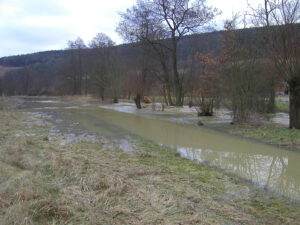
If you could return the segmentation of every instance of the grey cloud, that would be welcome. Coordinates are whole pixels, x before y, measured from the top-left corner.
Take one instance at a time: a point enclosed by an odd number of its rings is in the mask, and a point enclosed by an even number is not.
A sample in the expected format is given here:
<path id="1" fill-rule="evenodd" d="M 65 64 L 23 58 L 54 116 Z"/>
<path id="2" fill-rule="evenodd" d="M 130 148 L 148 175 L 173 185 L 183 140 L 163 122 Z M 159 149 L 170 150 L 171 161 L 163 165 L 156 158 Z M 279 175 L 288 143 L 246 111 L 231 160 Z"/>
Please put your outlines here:
<path id="1" fill-rule="evenodd" d="M 14 54 L 27 53 L 44 50 L 49 50 L 50 46 L 58 46 L 55 48 L 64 48 L 66 45 L 68 39 L 75 35 L 69 30 L 64 28 L 60 28 L 52 27 L 51 28 L 30 26 L 23 26 L 21 27 L 9 27 L 0 30 L 0 41 L 2 46 L 4 46 L 0 48 L 0 56 L 10 55 Z"/>
<path id="2" fill-rule="evenodd" d="M 67 11 L 59 4 L 59 0 L 24 0 L 18 1 L 0 0 L 0 3 L 11 7 L 17 9 L 17 13 L 15 15 L 7 17 L 3 17 L 5 14 L 0 15 L 0 41 L 1 45 L 0 52 L 0 57 L 3 56 L 22 53 L 29 53 L 34 51 L 47 50 L 52 46 L 57 46 L 57 48 L 63 48 L 69 38 L 75 36 L 70 29 L 60 27 L 59 24 L 57 26 L 47 27 L 31 25 L 21 25 L 22 20 L 28 18 L 32 18 L 40 16 L 49 16 L 54 18 L 57 16 L 66 15 Z"/>

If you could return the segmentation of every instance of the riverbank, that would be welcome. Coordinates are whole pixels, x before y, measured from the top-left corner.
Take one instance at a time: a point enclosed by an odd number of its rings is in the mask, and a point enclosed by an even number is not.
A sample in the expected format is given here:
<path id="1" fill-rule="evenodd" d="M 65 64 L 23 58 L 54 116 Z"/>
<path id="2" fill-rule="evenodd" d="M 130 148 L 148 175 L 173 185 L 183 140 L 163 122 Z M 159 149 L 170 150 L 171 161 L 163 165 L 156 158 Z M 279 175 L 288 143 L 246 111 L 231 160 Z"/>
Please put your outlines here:
<path id="1" fill-rule="evenodd" d="M 222 132 L 237 136 L 250 138 L 251 139 L 260 141 L 265 143 L 274 145 L 284 147 L 289 150 L 297 152 L 300 152 L 300 130 L 292 129 L 274 124 L 261 124 L 257 125 L 245 124 L 234 124 L 236 125 L 229 126 L 219 129 Z"/>
<path id="2" fill-rule="evenodd" d="M 162 147 L 137 138 L 130 140 L 134 144 L 133 152 L 126 153 L 116 146 L 112 145 L 107 149 L 108 140 L 102 137 L 88 137 L 68 138 L 68 134 L 51 133 L 52 125 L 44 121 L 42 115 L 1 110 L 0 115 L 0 159 L 0 224 L 146 224 L 300 224 L 299 206 L 291 204 L 287 200 L 271 197 L 214 169 L 180 158 L 179 154 L 167 150 Z"/>
<path id="3" fill-rule="evenodd" d="M 240 124 L 235 124 L 231 126 L 227 126 L 219 127 L 219 131 L 229 134 L 241 137 L 244 137 L 270 144 L 277 146 L 280 146 L 292 151 L 300 152 L 300 130 L 292 129 L 288 129 L 288 125 L 289 123 L 288 119 L 289 107 L 289 97 L 286 95 L 282 96 L 277 96 L 275 104 L 278 117 L 276 119 L 275 114 L 269 115 L 270 119 L 269 121 L 262 120 L 256 123 Z"/>

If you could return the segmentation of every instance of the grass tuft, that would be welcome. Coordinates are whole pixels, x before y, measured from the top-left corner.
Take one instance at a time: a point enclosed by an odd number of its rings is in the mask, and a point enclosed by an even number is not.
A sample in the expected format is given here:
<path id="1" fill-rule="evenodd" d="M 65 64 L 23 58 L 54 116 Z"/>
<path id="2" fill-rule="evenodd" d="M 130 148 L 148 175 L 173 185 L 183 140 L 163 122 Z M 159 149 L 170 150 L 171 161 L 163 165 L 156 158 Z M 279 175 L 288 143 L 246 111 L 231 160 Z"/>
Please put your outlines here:
<path id="1" fill-rule="evenodd" d="M 34 221 L 42 222 L 43 221 L 53 221 L 54 219 L 58 220 L 62 220 L 66 221 L 67 220 L 71 217 L 71 213 L 66 206 L 66 203 L 59 200 L 54 199 L 50 198 L 45 198 L 47 199 L 42 199 L 32 202 L 30 206 L 29 207 L 29 216 L 31 216 L 32 217 Z"/>

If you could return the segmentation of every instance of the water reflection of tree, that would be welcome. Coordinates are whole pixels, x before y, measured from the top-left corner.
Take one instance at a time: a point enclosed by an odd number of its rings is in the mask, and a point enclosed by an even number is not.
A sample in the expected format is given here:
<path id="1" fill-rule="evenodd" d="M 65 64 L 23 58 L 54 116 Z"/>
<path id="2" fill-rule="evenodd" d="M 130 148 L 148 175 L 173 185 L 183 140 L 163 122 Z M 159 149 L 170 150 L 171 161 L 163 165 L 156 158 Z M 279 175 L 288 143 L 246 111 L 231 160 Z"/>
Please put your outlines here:
<path id="1" fill-rule="evenodd" d="M 188 148 L 180 148 L 181 153 L 187 158 L 203 163 L 204 162 L 209 162 L 210 164 L 226 170 L 226 171 L 231 172 L 259 184 L 267 189 L 273 190 L 287 196 L 300 198 L 300 173 L 296 173 L 296 168 L 298 164 L 297 158 L 293 157 L 288 157 L 284 155 L 278 155 L 274 156 L 253 154 L 249 153 L 249 154 L 233 152 L 221 152 L 217 151 Z"/>
<path id="2" fill-rule="evenodd" d="M 291 197 L 296 196 L 299 200 L 300 188 L 300 175 L 297 171 L 298 161 L 296 158 L 292 157 L 287 158 L 280 156 L 273 156 L 271 165 L 269 169 L 269 173 L 267 181 L 265 187 L 267 188 L 271 188 L 275 187 L 279 189 L 281 194 L 287 195 Z"/>

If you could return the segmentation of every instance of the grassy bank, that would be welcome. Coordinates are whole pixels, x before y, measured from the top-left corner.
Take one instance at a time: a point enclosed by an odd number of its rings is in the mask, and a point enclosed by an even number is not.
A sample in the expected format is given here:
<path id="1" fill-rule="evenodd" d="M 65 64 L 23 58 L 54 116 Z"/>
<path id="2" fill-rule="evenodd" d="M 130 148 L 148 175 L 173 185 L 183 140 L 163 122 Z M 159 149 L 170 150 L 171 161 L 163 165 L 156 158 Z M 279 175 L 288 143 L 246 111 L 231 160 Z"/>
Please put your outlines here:
<path id="1" fill-rule="evenodd" d="M 282 146 L 287 147 L 292 150 L 300 152 L 300 130 L 293 129 L 289 129 L 284 127 L 279 127 L 275 125 L 271 124 L 258 125 L 242 124 L 238 124 L 225 128 L 224 131 L 234 135 L 252 138 L 258 140 L 268 143 Z"/>
<path id="2" fill-rule="evenodd" d="M 157 145 L 138 139 L 131 140 L 135 143 L 135 154 L 127 154 L 117 148 L 107 149 L 102 138 L 90 140 L 80 140 L 73 142 L 66 142 L 66 136 L 49 133 L 51 126 L 43 121 L 39 115 L 26 114 L 13 111 L 0 111 L 0 224 L 6 225 L 11 224 L 106 224 L 234 224 L 300 224 L 299 206 L 293 205 L 284 200 L 268 197 L 263 193 L 256 191 L 212 168 L 206 167 L 181 158 L 177 154 Z"/>

